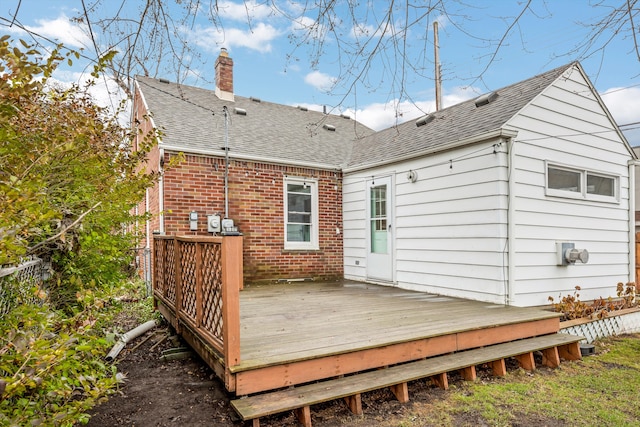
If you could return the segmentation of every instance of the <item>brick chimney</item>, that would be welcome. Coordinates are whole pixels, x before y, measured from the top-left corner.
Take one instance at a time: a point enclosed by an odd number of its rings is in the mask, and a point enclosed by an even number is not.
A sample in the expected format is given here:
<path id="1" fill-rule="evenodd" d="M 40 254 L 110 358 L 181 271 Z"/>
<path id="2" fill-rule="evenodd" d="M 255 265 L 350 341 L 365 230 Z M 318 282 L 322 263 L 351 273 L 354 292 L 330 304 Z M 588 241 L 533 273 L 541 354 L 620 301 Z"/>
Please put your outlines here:
<path id="1" fill-rule="evenodd" d="M 215 83 L 216 81 L 215 93 L 218 98 L 229 101 L 234 101 L 233 84 L 233 60 L 228 55 L 226 48 L 222 48 L 220 54 L 215 63 Z"/>

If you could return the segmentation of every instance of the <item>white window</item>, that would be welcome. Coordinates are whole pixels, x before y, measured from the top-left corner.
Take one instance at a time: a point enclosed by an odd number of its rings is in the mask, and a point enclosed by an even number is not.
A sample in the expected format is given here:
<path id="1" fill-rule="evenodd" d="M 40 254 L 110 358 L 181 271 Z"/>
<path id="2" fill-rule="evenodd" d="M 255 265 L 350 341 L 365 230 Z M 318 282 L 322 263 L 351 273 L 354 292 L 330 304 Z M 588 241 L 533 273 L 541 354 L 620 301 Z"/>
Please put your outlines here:
<path id="1" fill-rule="evenodd" d="M 284 184 L 285 249 L 315 250 L 319 249 L 318 238 L 318 229 L 319 225 L 318 216 L 318 198 L 317 181 L 311 179 L 299 178 L 285 178 Z"/>
<path id="2" fill-rule="evenodd" d="M 552 196 L 565 197 L 608 202 L 618 202 L 618 177 L 604 174 L 598 172 L 555 165 L 547 164 L 547 177 L 546 194 Z"/>

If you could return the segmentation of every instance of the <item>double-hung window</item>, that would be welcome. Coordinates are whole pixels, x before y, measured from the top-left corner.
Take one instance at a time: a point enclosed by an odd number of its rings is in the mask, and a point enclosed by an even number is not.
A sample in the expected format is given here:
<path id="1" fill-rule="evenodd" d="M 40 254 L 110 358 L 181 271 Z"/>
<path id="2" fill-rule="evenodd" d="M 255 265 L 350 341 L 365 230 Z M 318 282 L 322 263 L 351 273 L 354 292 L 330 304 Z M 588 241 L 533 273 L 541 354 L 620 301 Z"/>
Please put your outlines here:
<path id="1" fill-rule="evenodd" d="M 547 164 L 547 174 L 546 195 L 609 202 L 618 202 L 618 193 L 619 177 L 583 169 L 574 168 L 550 164 Z"/>
<path id="2" fill-rule="evenodd" d="M 300 178 L 291 178 L 287 177 L 284 181 L 285 233 L 285 249 L 296 250 L 315 250 L 319 249 L 318 238 L 319 217 L 318 210 L 318 185 L 316 180 Z"/>

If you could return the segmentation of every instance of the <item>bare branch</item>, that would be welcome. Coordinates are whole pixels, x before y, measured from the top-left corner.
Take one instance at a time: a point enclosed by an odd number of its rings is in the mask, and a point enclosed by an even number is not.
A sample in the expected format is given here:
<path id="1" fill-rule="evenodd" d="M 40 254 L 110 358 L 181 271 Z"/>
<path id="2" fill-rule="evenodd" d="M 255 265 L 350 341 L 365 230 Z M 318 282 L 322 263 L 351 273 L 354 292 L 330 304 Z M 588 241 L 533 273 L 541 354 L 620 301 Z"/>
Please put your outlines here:
<path id="1" fill-rule="evenodd" d="M 32 254 L 37 250 L 43 247 L 47 244 L 51 242 L 56 240 L 68 231 L 76 226 L 81 222 L 83 218 L 97 208 L 102 202 L 100 201 L 88 210 L 83 213 L 72 223 L 66 227 L 61 231 L 55 235 L 50 237 L 43 241 L 27 249 L 27 253 Z"/>

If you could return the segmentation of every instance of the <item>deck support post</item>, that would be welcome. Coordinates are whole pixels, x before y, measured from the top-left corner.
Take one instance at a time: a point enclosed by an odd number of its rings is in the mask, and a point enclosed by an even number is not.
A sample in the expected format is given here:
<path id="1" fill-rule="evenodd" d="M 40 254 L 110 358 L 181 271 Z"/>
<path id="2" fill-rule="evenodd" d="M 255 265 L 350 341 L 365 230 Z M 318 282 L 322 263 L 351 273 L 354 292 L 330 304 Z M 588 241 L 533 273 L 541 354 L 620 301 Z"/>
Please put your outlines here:
<path id="1" fill-rule="evenodd" d="M 489 362 L 490 365 L 494 376 L 502 376 L 506 375 L 506 366 L 505 361 L 503 358 L 495 361 Z"/>
<path id="2" fill-rule="evenodd" d="M 260 423 L 259 418 L 257 418 L 252 420 L 252 427 L 260 427 Z"/>
<path id="3" fill-rule="evenodd" d="M 448 389 L 448 380 L 447 373 L 445 372 L 432 376 L 431 378 L 432 382 L 441 389 L 446 390 Z"/>
<path id="4" fill-rule="evenodd" d="M 553 347 L 542 350 L 542 354 L 543 356 L 542 361 L 543 365 L 552 368 L 557 368 L 560 364 L 560 359 L 558 349 L 557 347 Z"/>
<path id="5" fill-rule="evenodd" d="M 521 368 L 528 371 L 532 371 L 536 369 L 535 362 L 533 352 L 530 352 L 515 356 Z"/>
<path id="6" fill-rule="evenodd" d="M 351 396 L 346 396 L 344 399 L 349 409 L 353 414 L 358 415 L 363 415 L 361 396 L 361 394 L 359 393 Z"/>
<path id="7" fill-rule="evenodd" d="M 408 384 L 405 382 L 390 386 L 390 390 L 392 391 L 396 398 L 400 403 L 407 403 L 409 400 L 408 388 Z"/>
<path id="8" fill-rule="evenodd" d="M 580 360 L 582 357 L 580 349 L 580 345 L 579 342 L 572 343 L 560 346 L 557 347 L 560 357 L 566 360 Z"/>
<path id="9" fill-rule="evenodd" d="M 223 302 L 222 306 L 223 326 L 223 340 L 225 365 L 227 369 L 240 364 L 240 312 L 239 293 L 243 283 L 243 261 L 242 242 L 243 240 L 241 236 L 224 236 L 222 243 L 222 296 Z"/>
<path id="10" fill-rule="evenodd" d="M 297 418 L 300 423 L 301 424 L 305 427 L 312 427 L 310 410 L 310 406 L 304 406 L 304 407 L 296 409 L 295 412 Z"/>
<path id="11" fill-rule="evenodd" d="M 475 365 L 471 365 L 473 366 L 466 367 L 461 369 L 460 372 L 462 376 L 465 381 L 475 381 L 477 377 L 476 374 L 476 369 Z"/>

